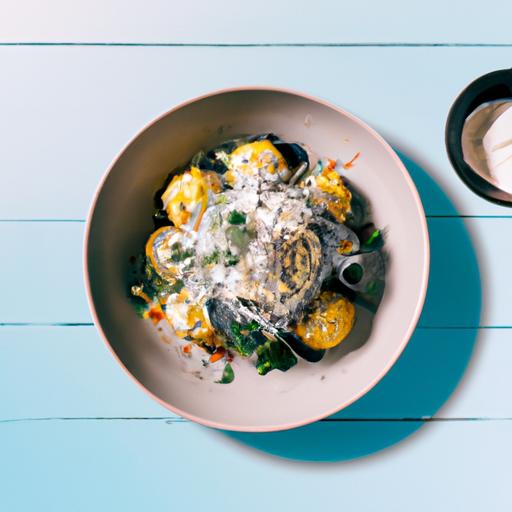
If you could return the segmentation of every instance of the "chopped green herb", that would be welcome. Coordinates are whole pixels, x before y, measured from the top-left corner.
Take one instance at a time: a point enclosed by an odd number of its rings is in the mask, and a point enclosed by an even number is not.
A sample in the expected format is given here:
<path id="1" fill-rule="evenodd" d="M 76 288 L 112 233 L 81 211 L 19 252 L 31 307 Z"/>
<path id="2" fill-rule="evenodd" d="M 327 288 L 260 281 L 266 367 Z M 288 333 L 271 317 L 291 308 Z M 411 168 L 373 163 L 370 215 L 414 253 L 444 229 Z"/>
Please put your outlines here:
<path id="1" fill-rule="evenodd" d="M 226 234 L 226 238 L 235 246 L 239 248 L 242 252 L 246 250 L 250 240 L 250 236 L 244 227 L 232 225 L 227 228 L 225 232 Z"/>
<path id="2" fill-rule="evenodd" d="M 224 194 L 220 194 L 215 197 L 215 205 L 226 204 L 228 203 L 228 199 L 226 195 Z"/>
<path id="3" fill-rule="evenodd" d="M 363 246 L 367 249 L 369 248 L 374 249 L 381 248 L 383 245 L 383 238 L 382 234 L 380 230 L 376 229 L 371 234 L 367 240 L 363 243 Z"/>
<path id="4" fill-rule="evenodd" d="M 215 250 L 214 252 L 209 255 L 208 255 L 203 258 L 202 263 L 204 266 L 212 264 L 216 264 L 219 263 L 220 258 L 220 254 L 218 250 Z"/>
<path id="5" fill-rule="evenodd" d="M 182 280 L 178 279 L 172 284 L 170 284 L 169 289 L 170 293 L 180 293 L 184 286 L 184 282 Z"/>
<path id="6" fill-rule="evenodd" d="M 283 342 L 278 340 L 274 341 L 267 340 L 264 344 L 257 347 L 256 350 L 258 357 L 256 364 L 257 370 L 260 375 L 264 375 L 275 369 L 286 371 L 297 364 L 297 359 L 289 347 Z"/>
<path id="7" fill-rule="evenodd" d="M 254 331 L 259 329 L 260 327 L 260 325 L 254 320 L 247 324 L 241 325 L 241 331 L 247 330 L 248 331 Z"/>
<path id="8" fill-rule="evenodd" d="M 234 382 L 233 381 L 235 377 L 233 369 L 230 363 L 227 363 L 224 368 L 224 369 L 221 380 L 217 381 L 217 383 L 224 384 L 230 384 L 228 383 Z"/>
<path id="9" fill-rule="evenodd" d="M 259 332 L 260 327 L 258 323 L 252 320 L 249 324 L 240 324 L 236 322 L 232 322 L 231 327 L 231 334 L 230 338 L 233 348 L 240 354 L 245 357 L 248 357 L 253 354 L 254 350 L 260 345 L 265 342 L 266 338 Z"/>
<path id="10" fill-rule="evenodd" d="M 156 301 L 161 297 L 166 296 L 172 293 L 179 293 L 184 285 L 183 281 L 179 280 L 172 282 L 162 278 L 155 270 L 151 264 L 148 258 L 141 256 L 137 258 L 137 271 L 131 286 L 135 286 L 145 293 L 152 301 Z M 134 298 L 140 303 L 142 299 L 135 296 Z"/>
<path id="11" fill-rule="evenodd" d="M 136 313 L 139 318 L 144 318 L 144 314 L 149 310 L 149 306 L 148 305 L 145 301 L 138 297 L 131 294 L 130 298 L 133 306 Z"/>
<path id="12" fill-rule="evenodd" d="M 222 217 L 219 211 L 213 218 L 211 223 L 210 230 L 213 232 L 219 229 L 222 224 Z"/>
<path id="13" fill-rule="evenodd" d="M 236 225 L 241 225 L 246 223 L 246 215 L 243 213 L 236 210 L 232 210 L 229 214 L 228 218 L 228 222 L 231 224 Z"/>
<path id="14" fill-rule="evenodd" d="M 237 264 L 240 260 L 240 259 L 237 255 L 233 255 L 230 251 L 225 252 L 224 260 L 225 266 L 233 266 Z"/>
<path id="15" fill-rule="evenodd" d="M 183 261 L 190 257 L 194 255 L 193 251 L 189 249 L 184 249 L 180 243 L 175 243 L 171 248 L 171 253 L 170 260 L 175 263 Z"/>

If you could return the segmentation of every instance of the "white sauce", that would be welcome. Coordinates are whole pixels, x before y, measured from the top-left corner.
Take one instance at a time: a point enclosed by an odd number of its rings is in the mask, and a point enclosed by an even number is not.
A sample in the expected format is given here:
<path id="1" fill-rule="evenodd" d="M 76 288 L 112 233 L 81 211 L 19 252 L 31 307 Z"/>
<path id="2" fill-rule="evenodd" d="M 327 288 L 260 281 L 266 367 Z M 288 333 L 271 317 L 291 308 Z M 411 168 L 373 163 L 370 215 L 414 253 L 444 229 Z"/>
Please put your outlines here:
<path id="1" fill-rule="evenodd" d="M 481 105 L 468 117 L 463 128 L 462 141 L 463 157 L 467 164 L 477 173 L 487 181 L 504 191 L 512 193 L 512 100 L 500 100 Z"/>

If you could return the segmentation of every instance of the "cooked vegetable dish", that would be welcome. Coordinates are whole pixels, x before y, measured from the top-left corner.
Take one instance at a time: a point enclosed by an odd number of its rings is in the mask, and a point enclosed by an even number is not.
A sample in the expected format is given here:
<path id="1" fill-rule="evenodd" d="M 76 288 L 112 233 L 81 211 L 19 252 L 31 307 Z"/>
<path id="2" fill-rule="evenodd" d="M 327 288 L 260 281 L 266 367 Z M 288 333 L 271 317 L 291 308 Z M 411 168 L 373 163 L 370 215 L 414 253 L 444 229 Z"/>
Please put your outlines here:
<path id="1" fill-rule="evenodd" d="M 235 377 L 231 363 L 234 357 L 250 358 L 260 376 L 274 370 L 288 371 L 301 358 L 312 363 L 320 361 L 326 352 L 344 341 L 353 329 L 356 316 L 355 304 L 375 309 L 382 295 L 384 284 L 383 236 L 370 221 L 368 204 L 341 174 L 352 167 L 359 154 L 347 163 L 317 157 L 304 145 L 283 141 L 272 133 L 230 140 L 210 150 L 197 153 L 185 167 L 172 171 L 155 196 L 154 231 L 147 240 L 144 253 L 135 259 L 137 274 L 129 289 L 138 313 L 157 324 L 166 322 L 181 341 L 180 349 L 185 356 L 199 347 L 204 355 L 203 364 L 222 365 L 221 383 L 230 383 Z"/>

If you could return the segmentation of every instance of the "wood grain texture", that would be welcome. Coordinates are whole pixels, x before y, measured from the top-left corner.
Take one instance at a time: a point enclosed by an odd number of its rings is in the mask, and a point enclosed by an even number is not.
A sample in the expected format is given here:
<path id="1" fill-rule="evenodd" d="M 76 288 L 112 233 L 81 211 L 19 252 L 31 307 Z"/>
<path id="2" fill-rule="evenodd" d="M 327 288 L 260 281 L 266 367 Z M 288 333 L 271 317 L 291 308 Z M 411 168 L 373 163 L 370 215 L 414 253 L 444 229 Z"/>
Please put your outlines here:
<path id="1" fill-rule="evenodd" d="M 511 49 L 502 48 L 164 48 L 0 47 L 2 78 L 0 84 L 0 137 L 2 141 L 0 167 L 5 174 L 0 197 L 0 219 L 84 219 L 97 183 L 115 155 L 141 127 L 155 117 L 181 101 L 217 88 L 245 84 L 263 84 L 295 88 L 327 99 L 351 111 L 375 127 L 397 148 L 422 167 L 451 198 L 457 213 L 464 215 L 510 215 L 510 210 L 487 202 L 471 193 L 459 179 L 448 162 L 444 146 L 444 123 L 451 104 L 461 89 L 470 81 L 482 73 L 509 66 Z M 427 214 L 454 215 L 454 208 L 441 201 L 431 201 L 426 204 Z"/>
<path id="2" fill-rule="evenodd" d="M 0 42 L 38 42 L 93 42 L 205 44 L 231 43 L 254 44 L 285 43 L 511 43 L 506 15 L 501 15 L 508 4 L 501 0 L 493 0 L 485 4 L 485 9 L 492 14 L 492 22 L 482 22 L 482 4 L 475 1 L 456 0 L 449 2 L 439 0 L 423 3 L 394 0 L 375 2 L 369 0 L 333 2 L 329 0 L 310 1 L 306 0 L 261 0 L 255 5 L 229 0 L 210 2 L 195 0 L 185 2 L 157 0 L 148 0 L 144 2 L 115 0 L 104 1 L 70 2 L 63 0 L 48 0 L 42 3 L 35 0 L 4 0 L 0 8 Z"/>
<path id="3" fill-rule="evenodd" d="M 380 510 L 409 510 L 415 497 L 414 510 L 421 512 L 436 510 L 508 510 L 512 504 L 509 490 L 512 424 L 508 422 L 437 423 L 427 425 L 405 442 L 366 460 L 343 464 L 317 465 L 285 461 L 259 454 L 216 432 L 187 423 L 168 424 L 164 421 L 135 422 L 74 421 L 0 425 L 2 457 L 10 462 L 1 466 L 2 491 L 0 504 L 4 510 L 15 511 L 38 510 L 72 510 L 76 511 L 105 510 L 239 510 L 243 500 L 244 511 L 261 511 L 262 502 L 279 505 L 297 500 L 296 510 L 357 508 L 361 512 Z M 341 445 L 353 432 L 353 424 L 317 423 L 315 433 L 318 439 L 337 436 Z M 382 435 L 384 431 L 398 432 L 404 425 L 400 423 L 360 423 L 356 426 L 361 437 Z"/>
<path id="4" fill-rule="evenodd" d="M 510 5 L 502 0 L 417 3 L 402 0 L 345 2 L 262 0 L 255 5 L 233 1 L 123 1 L 5 0 L 0 3 L 0 177 L 0 235 L 3 251 L 0 280 L 4 292 L 0 312 L 0 511 L 163 510 L 237 510 L 286 509 L 292 502 L 297 510 L 345 509 L 361 511 L 510 510 L 512 412 L 509 398 L 512 318 L 509 266 L 511 211 L 486 202 L 470 193 L 452 171 L 444 150 L 444 123 L 451 104 L 464 85 L 485 72 L 511 66 Z M 355 113 L 380 131 L 401 154 L 415 179 L 425 205 L 432 242 L 432 272 L 430 289 L 421 324 L 398 363 L 369 394 L 329 420 L 289 432 L 264 435 L 227 434 L 203 428 L 177 417 L 150 400 L 122 373 L 92 325 L 83 290 L 81 255 L 84 220 L 96 184 L 115 155 L 144 124 L 181 101 L 218 87 L 261 84 L 295 88 L 327 99 Z M 341 461 L 370 454 L 400 441 L 397 445 L 358 461 L 311 465 L 304 461 Z M 289 462 L 268 454 L 295 459 Z"/>
<path id="5" fill-rule="evenodd" d="M 419 325 L 425 327 L 452 327 L 511 326 L 509 306 L 512 300 L 512 291 L 506 278 L 509 265 L 507 232 L 511 220 L 500 218 L 429 218 L 428 223 L 431 239 L 432 260 L 430 285 L 426 303 Z M 0 240 L 10 249 L 4 256 L 4 265 L 0 267 L 0 279 L 10 295 L 0 311 L 0 324 L 23 323 L 91 323 L 91 318 L 85 296 L 82 271 L 82 249 L 84 224 L 72 222 L 2 222 L 0 226 Z M 482 304 L 482 312 L 480 316 L 480 300 Z M 27 296 L 27 289 L 32 292 Z"/>
<path id="6" fill-rule="evenodd" d="M 131 382 L 116 363 L 93 327 L 5 327 L 0 329 L 0 387 L 3 391 L 0 403 L 0 422 L 50 418 L 177 418 L 174 414 L 155 403 Z M 512 354 L 509 330 L 491 329 L 472 332 L 466 330 L 440 329 L 424 330 L 420 329 L 415 334 L 406 350 L 390 373 L 370 393 L 335 417 L 339 419 L 378 419 L 429 418 L 433 416 L 450 419 L 467 418 L 512 418 L 512 405 L 508 397 L 512 382 L 512 376 L 508 369 Z M 466 373 L 456 392 L 442 409 L 438 410 L 449 397 L 466 369 Z"/>

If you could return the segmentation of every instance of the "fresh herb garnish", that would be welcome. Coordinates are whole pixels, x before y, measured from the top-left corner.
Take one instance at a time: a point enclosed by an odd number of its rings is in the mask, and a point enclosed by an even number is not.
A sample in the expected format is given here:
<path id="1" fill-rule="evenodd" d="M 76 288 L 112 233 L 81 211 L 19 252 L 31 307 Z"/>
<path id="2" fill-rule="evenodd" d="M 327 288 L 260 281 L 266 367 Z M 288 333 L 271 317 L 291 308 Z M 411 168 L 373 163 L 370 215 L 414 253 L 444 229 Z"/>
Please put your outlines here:
<path id="1" fill-rule="evenodd" d="M 377 250 L 377 249 L 382 247 L 384 242 L 382 234 L 380 230 L 377 229 L 372 232 L 368 238 L 363 244 L 364 248 L 367 249 Z"/>
<path id="2" fill-rule="evenodd" d="M 206 266 L 211 264 L 215 264 L 219 263 L 220 258 L 220 254 L 218 250 L 215 250 L 214 252 L 209 255 L 205 256 L 202 261 L 203 266 Z"/>
<path id="3" fill-rule="evenodd" d="M 248 357 L 253 354 L 254 350 L 260 345 L 265 342 L 265 338 L 259 331 L 260 327 L 258 323 L 254 321 L 252 321 L 247 324 L 240 324 L 236 322 L 232 322 L 231 327 L 231 334 L 230 339 L 234 349 L 244 357 Z"/>
<path id="4" fill-rule="evenodd" d="M 224 194 L 218 194 L 215 198 L 215 205 L 226 204 L 228 203 L 228 199 L 226 195 Z"/>
<path id="5" fill-rule="evenodd" d="M 132 294 L 130 297 L 133 307 L 136 313 L 139 318 L 143 318 L 145 317 L 145 313 L 149 310 L 149 306 L 144 300 L 139 297 Z"/>
<path id="6" fill-rule="evenodd" d="M 246 215 L 243 213 L 236 210 L 232 210 L 229 214 L 228 218 L 228 222 L 233 225 L 241 225 L 246 223 Z"/>
<path id="7" fill-rule="evenodd" d="M 233 381 L 235 377 L 233 369 L 230 363 L 227 363 L 224 368 L 223 372 L 222 377 L 217 383 L 224 384 L 230 384 L 228 383 L 234 382 Z"/>
<path id="8" fill-rule="evenodd" d="M 194 252 L 190 249 L 183 249 L 182 245 L 178 242 L 171 246 L 171 252 L 170 261 L 177 263 L 183 261 L 190 257 L 194 255 Z"/>
<path id="9" fill-rule="evenodd" d="M 267 340 L 264 344 L 257 347 L 256 350 L 258 357 L 256 365 L 258 373 L 264 375 L 275 369 L 286 371 L 297 364 L 297 359 L 289 347 L 283 342 L 278 340 L 274 341 Z"/>
<path id="10" fill-rule="evenodd" d="M 250 241 L 250 236 L 244 227 L 232 225 L 227 228 L 225 232 L 227 239 L 242 252 L 246 250 Z"/>
<path id="11" fill-rule="evenodd" d="M 226 251 L 225 255 L 224 256 L 224 260 L 225 266 L 233 266 L 237 264 L 240 260 L 239 256 L 232 254 L 230 251 Z"/>
<path id="12" fill-rule="evenodd" d="M 157 301 L 160 297 L 164 297 L 173 293 L 179 293 L 184 286 L 183 280 L 169 281 L 161 277 L 152 266 L 148 258 L 140 255 L 137 259 L 137 266 L 135 270 L 136 275 L 131 285 L 143 292 L 152 301 Z M 134 297 L 134 304 L 138 313 L 144 308 L 142 302 L 146 303 L 142 298 L 133 293 Z"/>
<path id="13" fill-rule="evenodd" d="M 170 293 L 180 293 L 180 292 L 184 287 L 184 283 L 182 280 L 178 279 L 173 282 L 173 283 L 169 285 L 169 289 L 168 287 Z"/>

